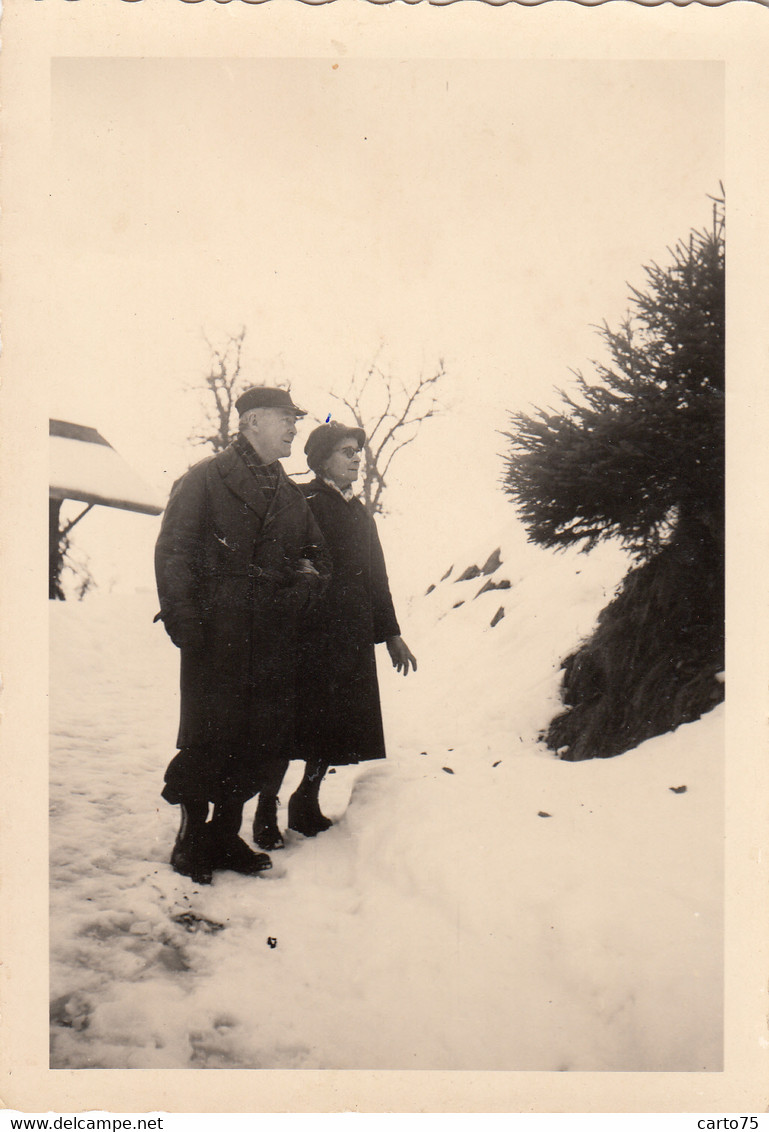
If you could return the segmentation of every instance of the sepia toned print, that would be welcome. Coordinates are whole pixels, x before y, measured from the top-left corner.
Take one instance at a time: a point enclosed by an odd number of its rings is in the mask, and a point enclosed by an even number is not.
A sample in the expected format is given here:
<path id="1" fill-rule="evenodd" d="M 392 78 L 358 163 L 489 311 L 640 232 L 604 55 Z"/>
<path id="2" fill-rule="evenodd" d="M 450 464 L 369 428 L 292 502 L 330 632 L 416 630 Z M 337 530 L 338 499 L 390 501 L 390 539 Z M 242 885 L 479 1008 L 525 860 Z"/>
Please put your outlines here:
<path id="1" fill-rule="evenodd" d="M 128 508 L 88 460 L 57 487 L 57 579 L 44 618 L 50 622 L 50 1050 L 34 1071 L 73 1097 L 90 1070 L 109 1071 L 118 1092 L 88 1094 L 115 1107 L 138 1069 L 175 1091 L 173 1071 L 189 1070 L 197 1107 L 214 1109 L 207 1082 L 230 1070 L 256 1071 L 260 1107 L 291 1111 L 309 1070 L 343 1093 L 308 1102 L 331 1112 L 356 1090 L 373 1109 L 413 1105 L 414 1071 L 448 1073 L 455 1109 L 516 1111 L 522 1072 L 536 1094 L 550 1073 L 562 1105 L 596 1107 L 625 1074 L 634 1080 L 632 1106 L 652 1112 L 674 1078 L 706 1092 L 728 1082 L 731 1003 L 725 837 L 733 817 L 728 720 L 733 671 L 723 643 L 723 248 L 732 238 L 724 59 L 713 58 L 425 58 L 403 51 L 365 58 L 362 44 L 350 53 L 145 53 L 51 54 L 46 267 L 39 300 L 55 316 L 56 344 L 38 346 L 33 365 L 57 364 L 34 411 L 57 422 L 53 437 L 86 447 L 90 429 L 122 462 L 137 500 Z M 251 574 L 228 605 L 230 555 L 257 546 L 284 491 L 305 525 L 289 557 L 312 563 L 319 585 L 291 605 L 291 634 L 308 632 L 303 663 L 287 665 L 286 617 L 262 617 L 259 649 L 243 628 Z M 173 562 L 197 510 L 174 511 L 172 485 L 206 481 L 223 462 L 237 463 L 244 522 L 207 520 L 217 555 L 210 598 L 194 608 L 153 553 Z M 366 664 L 354 608 L 325 579 L 330 558 L 348 597 L 359 578 L 357 533 L 336 545 L 353 506 L 364 514 L 374 581 L 390 598 L 387 626 L 365 640 L 378 659 L 354 705 L 336 690 Z M 215 759 L 279 758 L 286 776 L 215 775 L 207 740 L 178 733 L 180 655 L 207 650 L 215 621 L 220 659 L 202 668 L 193 705 L 183 678 L 184 714 L 231 738 Z M 256 386 L 300 405 L 283 452 L 250 436 L 236 398 Z M 377 447 L 395 397 L 414 395 L 432 377 L 430 411 L 404 418 L 389 466 Z M 189 857 L 190 775 L 168 779 L 180 751 L 201 760 L 200 835 Z M 318 465 L 304 456 L 314 430 L 341 421 L 340 442 Z M 333 746 L 358 711 L 375 714 L 375 757 L 358 737 Z M 222 782 L 235 800 L 226 847 L 213 847 Z M 601 450 L 612 396 L 633 407 Z M 183 567 L 202 595 L 203 547 Z M 215 404 L 224 448 L 217 452 L 206 418 Z M 391 1096 L 376 1095 L 381 1071 L 394 1075 Z M 379 461 L 376 498 L 362 477 Z M 690 310 L 683 325 L 660 310 Z"/>

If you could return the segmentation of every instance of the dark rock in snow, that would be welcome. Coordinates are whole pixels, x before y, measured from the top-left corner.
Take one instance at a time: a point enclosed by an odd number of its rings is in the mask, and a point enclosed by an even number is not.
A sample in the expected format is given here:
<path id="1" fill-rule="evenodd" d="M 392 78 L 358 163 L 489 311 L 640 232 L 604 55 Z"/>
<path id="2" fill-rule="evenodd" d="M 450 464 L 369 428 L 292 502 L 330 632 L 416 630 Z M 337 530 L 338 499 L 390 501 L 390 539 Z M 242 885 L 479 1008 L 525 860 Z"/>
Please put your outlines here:
<path id="1" fill-rule="evenodd" d="M 677 794 L 683 793 L 687 791 L 687 785 L 682 785 L 677 787 L 670 787 L 669 789 L 673 792 Z"/>
<path id="2" fill-rule="evenodd" d="M 485 592 L 497 589 L 509 589 L 511 586 L 511 582 L 506 579 L 502 579 L 496 583 L 493 579 L 489 578 L 475 596 L 476 598 Z"/>
<path id="3" fill-rule="evenodd" d="M 490 623 L 490 627 L 495 627 L 501 620 L 505 615 L 504 607 L 500 607 L 497 611 Z"/>
<path id="4" fill-rule="evenodd" d="M 484 565 L 481 569 L 481 574 L 488 575 L 497 570 L 502 563 L 501 556 L 501 548 L 497 548 L 489 557 Z"/>

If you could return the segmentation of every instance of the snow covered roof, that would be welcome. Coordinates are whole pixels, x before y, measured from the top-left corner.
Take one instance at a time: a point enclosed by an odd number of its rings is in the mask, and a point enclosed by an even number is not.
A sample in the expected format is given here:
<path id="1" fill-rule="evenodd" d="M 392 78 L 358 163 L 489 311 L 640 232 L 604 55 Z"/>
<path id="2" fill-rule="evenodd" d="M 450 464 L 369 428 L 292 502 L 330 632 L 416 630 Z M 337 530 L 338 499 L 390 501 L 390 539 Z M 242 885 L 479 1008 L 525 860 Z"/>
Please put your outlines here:
<path id="1" fill-rule="evenodd" d="M 50 451 L 50 497 L 61 499 L 66 498 L 149 514 L 160 514 L 164 507 L 153 491 L 99 433 L 93 428 L 59 420 L 51 419 L 49 423 Z"/>

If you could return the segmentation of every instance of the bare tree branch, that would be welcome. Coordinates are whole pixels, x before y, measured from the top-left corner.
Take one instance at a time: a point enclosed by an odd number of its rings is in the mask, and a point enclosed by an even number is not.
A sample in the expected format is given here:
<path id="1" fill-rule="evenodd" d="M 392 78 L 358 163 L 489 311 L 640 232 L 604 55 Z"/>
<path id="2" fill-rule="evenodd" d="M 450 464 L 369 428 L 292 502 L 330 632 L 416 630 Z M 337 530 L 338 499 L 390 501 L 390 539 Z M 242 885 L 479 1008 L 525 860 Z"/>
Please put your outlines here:
<path id="1" fill-rule="evenodd" d="M 212 447 L 215 452 L 220 452 L 229 444 L 233 434 L 231 430 L 236 400 L 250 383 L 246 381 L 242 369 L 244 342 L 247 330 L 244 325 L 238 333 L 230 334 L 223 346 L 215 346 L 203 330 L 201 334 L 210 354 L 207 372 L 202 381 L 203 396 L 202 411 L 203 421 L 189 438 L 190 442 L 196 445 Z M 186 387 L 191 391 L 200 391 L 201 385 L 196 381 Z"/>
<path id="2" fill-rule="evenodd" d="M 404 388 L 407 398 L 405 406 L 397 416 L 392 416 L 392 424 L 377 448 L 377 458 L 381 457 L 387 444 L 391 442 L 393 437 L 398 430 L 408 425 L 421 422 L 436 412 L 437 401 L 434 396 L 429 409 L 422 414 L 410 418 L 408 414 L 427 388 L 436 382 L 443 372 L 441 368 L 435 376 L 425 380 L 420 376 L 418 384 L 409 395 Z"/>
<path id="3" fill-rule="evenodd" d="M 416 439 L 416 433 L 405 439 L 400 443 L 394 446 L 387 458 L 381 473 L 382 479 L 383 480 L 387 473 L 394 457 L 398 451 L 410 444 Z"/>
<path id="4" fill-rule="evenodd" d="M 444 361 L 440 358 L 434 373 L 425 378 L 421 373 L 414 382 L 408 385 L 390 373 L 385 373 L 375 360 L 360 374 L 354 374 L 343 393 L 330 393 L 334 399 L 367 434 L 364 446 L 365 464 L 362 482 L 362 498 L 371 515 L 383 511 L 382 499 L 386 486 L 386 476 L 397 453 L 415 440 L 423 423 L 440 412 L 440 405 L 434 388 L 445 374 Z"/>
<path id="5" fill-rule="evenodd" d="M 397 453 L 414 441 L 423 423 L 441 410 L 434 388 L 445 374 L 443 359 L 439 359 L 434 372 L 427 377 L 421 372 L 414 381 L 408 383 L 383 370 L 376 356 L 363 371 L 355 371 L 342 392 L 331 391 L 330 395 L 346 416 L 368 435 L 364 446 L 365 462 L 362 478 L 362 498 L 371 515 L 383 511 L 382 499 L 386 486 L 385 478 Z M 221 452 L 231 441 L 230 428 L 236 400 L 247 385 L 242 370 L 243 351 L 246 328 L 242 327 L 238 333 L 230 334 L 223 344 L 216 345 L 202 332 L 203 339 L 209 351 L 208 367 L 202 382 L 203 400 L 201 422 L 189 438 L 193 444 L 212 448 L 214 452 Z M 200 390 L 201 384 L 193 384 L 188 388 Z"/>

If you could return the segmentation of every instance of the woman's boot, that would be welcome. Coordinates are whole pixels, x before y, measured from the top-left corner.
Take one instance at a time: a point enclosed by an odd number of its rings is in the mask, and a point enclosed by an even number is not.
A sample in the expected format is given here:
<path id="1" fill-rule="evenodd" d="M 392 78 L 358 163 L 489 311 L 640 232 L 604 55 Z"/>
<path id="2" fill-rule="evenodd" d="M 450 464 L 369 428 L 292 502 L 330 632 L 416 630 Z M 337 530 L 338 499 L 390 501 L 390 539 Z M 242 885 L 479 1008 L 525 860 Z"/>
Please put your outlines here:
<path id="1" fill-rule="evenodd" d="M 279 802 L 277 795 L 264 791 L 260 792 L 253 824 L 253 841 L 261 849 L 271 851 L 283 848 L 285 844 L 279 829 L 277 819 L 277 809 Z"/>
<path id="2" fill-rule="evenodd" d="M 265 760 L 261 768 L 259 798 L 253 824 L 253 841 L 263 850 L 276 850 L 284 847 L 284 842 L 277 823 L 277 809 L 279 802 L 278 795 L 288 768 L 288 759 Z"/>
<path id="3" fill-rule="evenodd" d="M 196 884 L 210 884 L 212 880 L 212 868 L 206 819 L 208 810 L 208 802 L 186 800 L 180 803 L 181 822 L 180 827 L 170 859 L 171 866 L 178 874 L 190 877 Z"/>
<path id="4" fill-rule="evenodd" d="M 288 822 L 289 828 L 306 836 L 314 836 L 330 828 L 334 823 L 322 813 L 319 806 L 319 789 L 329 764 L 319 760 L 310 760 L 306 765 L 304 776 L 297 789 L 290 799 L 288 807 Z"/>

